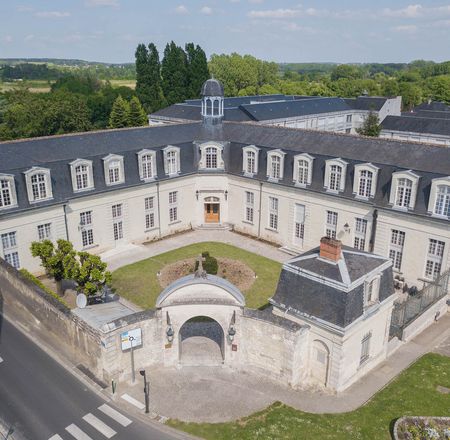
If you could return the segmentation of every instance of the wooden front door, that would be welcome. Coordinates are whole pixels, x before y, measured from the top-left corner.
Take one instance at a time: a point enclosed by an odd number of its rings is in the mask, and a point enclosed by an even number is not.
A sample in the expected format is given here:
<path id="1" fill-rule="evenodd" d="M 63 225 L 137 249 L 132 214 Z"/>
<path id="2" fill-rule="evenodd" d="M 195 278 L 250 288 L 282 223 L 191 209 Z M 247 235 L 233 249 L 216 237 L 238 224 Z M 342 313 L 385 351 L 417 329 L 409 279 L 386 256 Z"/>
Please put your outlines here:
<path id="1" fill-rule="evenodd" d="M 220 204 L 216 203 L 206 203 L 205 206 L 205 223 L 219 223 L 220 219 Z"/>

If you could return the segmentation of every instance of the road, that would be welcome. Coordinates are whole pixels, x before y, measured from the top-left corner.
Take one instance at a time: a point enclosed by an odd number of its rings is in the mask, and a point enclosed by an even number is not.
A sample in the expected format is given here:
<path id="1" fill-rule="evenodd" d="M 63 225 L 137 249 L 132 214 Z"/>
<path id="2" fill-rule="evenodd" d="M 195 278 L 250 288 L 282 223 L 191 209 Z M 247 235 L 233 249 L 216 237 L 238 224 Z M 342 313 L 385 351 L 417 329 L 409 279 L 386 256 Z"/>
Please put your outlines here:
<path id="1" fill-rule="evenodd" d="M 16 430 L 12 438 L 32 440 L 98 440 L 108 438 L 115 440 L 179 440 L 186 437 L 182 434 L 169 433 L 162 427 L 149 425 L 134 418 L 112 403 L 105 401 L 47 354 L 4 318 L 0 330 L 0 419 Z"/>

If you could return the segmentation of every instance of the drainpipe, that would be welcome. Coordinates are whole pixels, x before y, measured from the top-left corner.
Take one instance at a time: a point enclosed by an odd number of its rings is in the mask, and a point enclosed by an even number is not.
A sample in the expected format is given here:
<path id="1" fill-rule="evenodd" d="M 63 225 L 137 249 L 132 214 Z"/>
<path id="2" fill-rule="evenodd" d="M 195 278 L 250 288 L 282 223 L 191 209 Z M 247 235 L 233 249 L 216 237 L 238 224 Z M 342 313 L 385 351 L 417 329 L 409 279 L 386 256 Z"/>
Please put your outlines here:
<path id="1" fill-rule="evenodd" d="M 159 237 L 160 239 L 162 235 L 161 232 L 161 225 L 160 206 L 160 193 L 159 182 L 156 182 L 157 192 L 157 197 L 158 215 L 158 223 Z"/>
<path id="2" fill-rule="evenodd" d="M 372 252 L 373 254 L 375 242 L 376 236 L 377 222 L 378 214 L 378 210 L 376 209 L 374 209 L 372 216 L 372 224 L 371 235 L 369 243 L 369 252 Z"/>
<path id="3" fill-rule="evenodd" d="M 69 241 L 70 241 L 69 234 L 68 224 L 67 215 L 67 210 L 66 212 L 67 205 L 65 204 L 63 204 L 64 220 L 65 224 L 66 236 L 66 240 Z"/>
<path id="4" fill-rule="evenodd" d="M 263 182 L 260 182 L 260 189 L 259 206 L 259 211 L 258 228 L 258 238 L 260 238 L 261 224 L 261 218 L 262 198 L 262 194 Z"/>

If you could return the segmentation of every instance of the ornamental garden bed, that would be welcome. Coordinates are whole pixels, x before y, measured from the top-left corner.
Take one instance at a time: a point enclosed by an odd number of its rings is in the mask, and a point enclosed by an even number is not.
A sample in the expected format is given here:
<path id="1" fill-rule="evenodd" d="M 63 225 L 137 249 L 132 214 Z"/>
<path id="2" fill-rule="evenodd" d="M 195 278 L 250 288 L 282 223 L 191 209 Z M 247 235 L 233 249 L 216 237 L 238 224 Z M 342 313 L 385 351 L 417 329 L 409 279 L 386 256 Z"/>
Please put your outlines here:
<path id="1" fill-rule="evenodd" d="M 394 426 L 394 440 L 446 440 L 450 439 L 450 417 L 423 417 L 419 416 L 415 417 L 407 416 L 397 420 Z"/>

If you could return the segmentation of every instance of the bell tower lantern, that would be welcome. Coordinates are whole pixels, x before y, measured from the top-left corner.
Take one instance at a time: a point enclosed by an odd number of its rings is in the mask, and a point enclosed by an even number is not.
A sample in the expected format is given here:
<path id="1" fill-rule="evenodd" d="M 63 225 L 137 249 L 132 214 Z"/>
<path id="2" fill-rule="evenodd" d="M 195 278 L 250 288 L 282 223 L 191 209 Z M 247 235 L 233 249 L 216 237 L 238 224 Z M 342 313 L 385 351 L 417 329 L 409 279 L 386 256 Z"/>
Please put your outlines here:
<path id="1" fill-rule="evenodd" d="M 221 82 L 213 78 L 207 80 L 203 85 L 201 90 L 202 100 L 202 108 L 201 112 L 203 121 L 205 123 L 214 125 L 222 122 L 224 115 L 224 88 Z"/>

